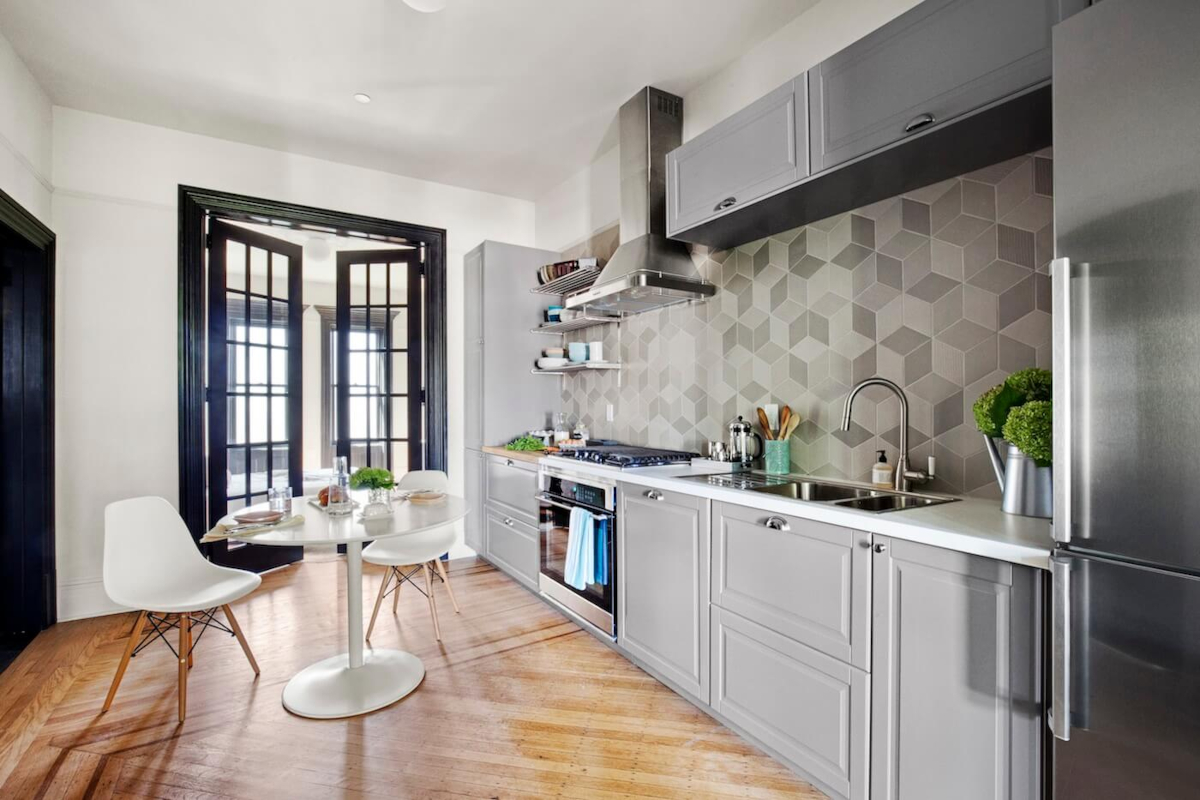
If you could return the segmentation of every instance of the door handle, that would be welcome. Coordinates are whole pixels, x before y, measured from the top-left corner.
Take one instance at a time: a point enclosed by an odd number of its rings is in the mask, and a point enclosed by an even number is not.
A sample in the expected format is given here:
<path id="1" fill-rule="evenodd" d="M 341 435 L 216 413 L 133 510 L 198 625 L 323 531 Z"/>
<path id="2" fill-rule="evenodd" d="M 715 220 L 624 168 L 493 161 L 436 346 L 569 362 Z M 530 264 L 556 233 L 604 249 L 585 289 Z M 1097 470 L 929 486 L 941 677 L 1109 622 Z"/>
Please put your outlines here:
<path id="1" fill-rule="evenodd" d="M 875 544 L 873 548 L 875 553 L 879 553 L 881 554 L 886 552 L 887 548 L 886 544 Z"/>
<path id="2" fill-rule="evenodd" d="M 663 494 L 655 490 L 647 490 L 644 494 L 645 497 L 651 500 L 661 501 L 665 499 Z"/>
<path id="3" fill-rule="evenodd" d="M 514 466 L 514 461 L 511 459 L 506 459 L 506 463 L 505 461 L 506 466 Z"/>
<path id="4" fill-rule="evenodd" d="M 936 119 L 935 116 L 929 113 L 923 113 L 912 119 L 906 124 L 904 129 L 905 133 L 910 133 L 935 123 Z"/>
<path id="5" fill-rule="evenodd" d="M 736 205 L 737 201 L 736 197 L 728 197 L 716 204 L 713 210 L 716 212 L 722 211 L 732 207 L 732 206 Z"/>
<path id="6" fill-rule="evenodd" d="M 1071 633 L 1070 588 L 1071 570 L 1069 561 L 1055 554 L 1051 556 L 1052 594 L 1051 602 L 1053 607 L 1051 639 L 1052 660 L 1051 669 L 1051 702 L 1048 714 L 1048 723 L 1054 736 L 1063 741 L 1070 741 L 1071 657 Z"/>
<path id="7" fill-rule="evenodd" d="M 1054 468 L 1052 532 L 1055 540 L 1063 543 L 1070 542 L 1073 522 L 1071 511 L 1072 473 L 1071 443 L 1072 439 L 1072 389 L 1070 377 L 1073 369 L 1071 349 L 1072 324 L 1071 313 L 1071 287 L 1072 265 L 1069 258 L 1060 258 L 1051 261 L 1052 293 L 1052 363 L 1054 374 L 1061 377 L 1053 383 L 1052 391 L 1054 407 L 1056 411 L 1052 435 Z"/>
<path id="8" fill-rule="evenodd" d="M 503 521 L 506 526 L 513 527 L 514 525 L 514 521 L 510 518 L 505 518 Z"/>
<path id="9" fill-rule="evenodd" d="M 767 527 L 771 529 L 785 532 L 791 530 L 790 525 L 784 518 L 773 516 L 767 519 L 764 524 Z"/>

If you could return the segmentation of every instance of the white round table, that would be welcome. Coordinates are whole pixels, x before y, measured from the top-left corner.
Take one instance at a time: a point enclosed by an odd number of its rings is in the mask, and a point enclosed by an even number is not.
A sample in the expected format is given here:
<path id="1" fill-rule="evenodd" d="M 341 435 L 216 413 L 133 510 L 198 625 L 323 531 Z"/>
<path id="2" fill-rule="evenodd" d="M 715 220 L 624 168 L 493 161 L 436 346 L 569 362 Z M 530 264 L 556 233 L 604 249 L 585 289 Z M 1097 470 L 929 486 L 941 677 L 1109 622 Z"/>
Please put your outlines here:
<path id="1" fill-rule="evenodd" d="M 330 719 L 364 714 L 392 704 L 412 692 L 422 681 L 425 673 L 424 664 L 414 655 L 404 651 L 372 648 L 364 655 L 362 592 L 362 543 L 367 541 L 416 533 L 440 527 L 464 518 L 468 512 L 466 500 L 449 495 L 445 502 L 435 505 L 416 505 L 410 502 L 396 502 L 390 517 L 360 521 L 361 508 L 349 515 L 334 517 L 309 504 L 307 498 L 293 498 L 293 514 L 304 514 L 304 524 L 231 539 L 257 545 L 278 546 L 333 544 L 346 545 L 347 603 L 349 651 L 312 664 L 291 678 L 282 693 L 282 704 L 292 713 L 309 718 Z M 262 503 L 239 512 L 267 510 L 268 504 Z M 220 521 L 225 524 L 234 524 L 231 515 Z"/>

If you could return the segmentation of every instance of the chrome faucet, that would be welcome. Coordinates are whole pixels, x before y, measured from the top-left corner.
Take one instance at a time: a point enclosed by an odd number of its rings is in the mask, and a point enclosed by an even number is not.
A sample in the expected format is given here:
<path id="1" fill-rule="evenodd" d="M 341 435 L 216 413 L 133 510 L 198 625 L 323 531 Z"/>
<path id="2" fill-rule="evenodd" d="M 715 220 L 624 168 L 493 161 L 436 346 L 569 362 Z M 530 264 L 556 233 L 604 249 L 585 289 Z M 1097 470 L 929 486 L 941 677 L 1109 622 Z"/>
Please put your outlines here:
<path id="1" fill-rule="evenodd" d="M 909 414 L 907 397 L 901 388 L 895 383 L 887 379 L 876 376 L 862 381 L 853 388 L 845 400 L 841 430 L 850 431 L 853 401 L 860 391 L 870 386 L 881 386 L 893 392 L 899 400 L 901 410 L 899 452 L 898 459 L 895 469 L 894 486 L 897 491 L 908 491 L 910 483 L 923 484 L 931 479 L 931 473 L 924 470 L 909 470 L 908 437 Z"/>

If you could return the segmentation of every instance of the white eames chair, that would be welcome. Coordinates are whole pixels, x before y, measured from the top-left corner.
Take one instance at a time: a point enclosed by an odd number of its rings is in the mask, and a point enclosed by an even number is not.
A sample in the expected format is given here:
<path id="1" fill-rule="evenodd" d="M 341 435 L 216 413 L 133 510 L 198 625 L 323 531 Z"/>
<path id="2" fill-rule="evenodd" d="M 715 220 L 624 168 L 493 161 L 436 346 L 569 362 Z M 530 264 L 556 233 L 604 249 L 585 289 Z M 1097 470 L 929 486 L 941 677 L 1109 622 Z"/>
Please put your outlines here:
<path id="1" fill-rule="evenodd" d="M 187 673 L 193 662 L 192 648 L 209 626 L 236 636 L 256 675 L 260 674 L 258 666 L 229 604 L 253 592 L 262 582 L 255 573 L 214 565 L 200 553 L 189 531 L 171 504 L 161 497 L 143 497 L 114 502 L 106 507 L 103 576 L 105 590 L 114 603 L 140 610 L 101 711 L 109 710 L 131 657 L 159 637 L 171 647 L 166 635 L 171 629 L 178 628 L 178 706 L 180 723 L 186 715 Z M 224 612 L 229 628 L 214 618 L 219 607 Z M 141 634 L 148 621 L 151 628 L 143 640 Z M 202 628 L 195 636 L 194 626 Z"/>
<path id="2" fill-rule="evenodd" d="M 434 596 L 431 565 L 445 585 L 456 614 L 460 612 L 441 556 L 449 551 L 455 540 L 454 526 L 447 526 L 409 535 L 395 536 L 373 542 L 363 550 L 362 557 L 364 561 L 388 568 L 380 587 L 366 636 L 367 641 L 371 637 L 382 602 L 389 592 L 393 595 L 393 614 L 397 612 L 399 592 L 405 580 L 427 597 L 437 640 L 442 640 Z M 398 489 L 413 491 L 420 490 L 447 491 L 448 481 L 445 473 L 438 470 L 422 470 L 406 473 L 398 483 Z M 424 574 L 424 590 L 413 579 L 418 570 Z"/>

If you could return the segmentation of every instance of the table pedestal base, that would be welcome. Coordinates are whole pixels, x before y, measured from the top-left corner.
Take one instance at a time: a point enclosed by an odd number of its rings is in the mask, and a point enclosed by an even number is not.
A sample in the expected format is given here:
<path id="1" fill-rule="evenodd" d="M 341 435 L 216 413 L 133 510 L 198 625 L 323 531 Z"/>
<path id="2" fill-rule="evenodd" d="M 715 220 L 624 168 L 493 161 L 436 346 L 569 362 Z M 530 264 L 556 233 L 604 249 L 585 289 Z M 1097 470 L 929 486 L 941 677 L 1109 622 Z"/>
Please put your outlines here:
<path id="1" fill-rule="evenodd" d="M 414 655 L 404 651 L 378 649 L 366 651 L 361 667 L 350 669 L 350 655 L 345 653 L 316 662 L 295 675 L 286 685 L 282 694 L 283 705 L 288 711 L 303 717 L 321 719 L 343 718 L 367 713 L 387 706 L 403 698 L 417 688 L 425 674 L 424 664 Z"/>

